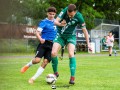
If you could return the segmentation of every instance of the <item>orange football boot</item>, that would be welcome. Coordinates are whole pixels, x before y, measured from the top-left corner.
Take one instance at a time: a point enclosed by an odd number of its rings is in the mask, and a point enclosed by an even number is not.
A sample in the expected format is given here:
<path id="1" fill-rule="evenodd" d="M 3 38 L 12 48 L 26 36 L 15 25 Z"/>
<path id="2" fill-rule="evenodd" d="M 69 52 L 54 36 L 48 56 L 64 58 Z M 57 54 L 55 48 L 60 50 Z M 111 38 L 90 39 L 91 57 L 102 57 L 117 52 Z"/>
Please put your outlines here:
<path id="1" fill-rule="evenodd" d="M 24 66 L 23 68 L 22 66 L 21 73 L 27 72 L 25 71 L 30 67 L 28 66 Z"/>

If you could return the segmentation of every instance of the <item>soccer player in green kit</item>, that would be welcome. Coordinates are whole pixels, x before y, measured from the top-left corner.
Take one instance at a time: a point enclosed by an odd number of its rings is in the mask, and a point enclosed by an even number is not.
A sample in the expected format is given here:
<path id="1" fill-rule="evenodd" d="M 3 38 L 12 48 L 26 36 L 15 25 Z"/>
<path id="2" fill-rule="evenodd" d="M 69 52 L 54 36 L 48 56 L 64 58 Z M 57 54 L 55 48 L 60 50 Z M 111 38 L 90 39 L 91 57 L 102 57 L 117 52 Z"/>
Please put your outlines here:
<path id="1" fill-rule="evenodd" d="M 55 38 L 52 50 L 52 65 L 54 73 L 57 77 L 59 76 L 57 68 L 58 64 L 58 60 L 57 55 L 59 50 L 66 45 L 68 49 L 69 57 L 69 65 L 71 74 L 69 84 L 75 84 L 75 79 L 76 63 L 76 59 L 74 55 L 74 53 L 76 42 L 76 32 L 75 27 L 79 24 L 81 27 L 85 36 L 85 37 L 88 47 L 89 50 L 92 50 L 90 45 L 89 42 L 88 32 L 85 25 L 85 22 L 81 13 L 76 10 L 76 6 L 74 4 L 70 4 L 70 5 L 61 11 L 59 15 L 57 17 L 54 23 L 55 23 L 56 26 L 57 24 L 58 33 L 56 38 Z"/>

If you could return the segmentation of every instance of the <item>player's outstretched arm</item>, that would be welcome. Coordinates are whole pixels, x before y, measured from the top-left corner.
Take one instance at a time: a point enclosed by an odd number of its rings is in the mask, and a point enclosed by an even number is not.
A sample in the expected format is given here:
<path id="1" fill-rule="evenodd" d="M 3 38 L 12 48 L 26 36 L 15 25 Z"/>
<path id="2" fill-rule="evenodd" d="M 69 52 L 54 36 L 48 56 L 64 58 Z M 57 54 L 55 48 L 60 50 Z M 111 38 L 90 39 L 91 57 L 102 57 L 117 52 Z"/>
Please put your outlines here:
<path id="1" fill-rule="evenodd" d="M 86 28 L 82 28 L 84 34 L 88 47 L 89 50 L 92 51 L 92 49 L 90 45 L 88 32 Z"/>

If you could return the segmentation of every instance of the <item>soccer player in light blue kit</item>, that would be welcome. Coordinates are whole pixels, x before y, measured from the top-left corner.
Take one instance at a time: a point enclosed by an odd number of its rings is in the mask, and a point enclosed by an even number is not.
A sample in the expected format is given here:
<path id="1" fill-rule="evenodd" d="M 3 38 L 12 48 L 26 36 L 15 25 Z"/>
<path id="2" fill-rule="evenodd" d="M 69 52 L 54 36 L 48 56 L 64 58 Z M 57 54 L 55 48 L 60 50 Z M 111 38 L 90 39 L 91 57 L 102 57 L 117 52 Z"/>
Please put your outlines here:
<path id="1" fill-rule="evenodd" d="M 38 39 L 40 42 L 40 44 L 38 45 L 36 54 L 34 59 L 32 60 L 23 67 L 22 66 L 21 73 L 23 73 L 30 67 L 34 64 L 36 64 L 40 62 L 43 56 L 44 58 L 43 63 L 41 65 L 38 69 L 34 76 L 27 81 L 31 84 L 35 82 L 34 81 L 37 77 L 41 75 L 44 70 L 46 66 L 51 60 L 51 52 L 53 44 L 53 40 L 55 39 L 57 31 L 55 24 L 54 26 L 54 21 L 55 19 L 54 18 L 56 14 L 56 8 L 54 7 L 49 7 L 47 11 L 47 15 L 48 17 L 40 22 L 36 31 L 36 35 Z"/>

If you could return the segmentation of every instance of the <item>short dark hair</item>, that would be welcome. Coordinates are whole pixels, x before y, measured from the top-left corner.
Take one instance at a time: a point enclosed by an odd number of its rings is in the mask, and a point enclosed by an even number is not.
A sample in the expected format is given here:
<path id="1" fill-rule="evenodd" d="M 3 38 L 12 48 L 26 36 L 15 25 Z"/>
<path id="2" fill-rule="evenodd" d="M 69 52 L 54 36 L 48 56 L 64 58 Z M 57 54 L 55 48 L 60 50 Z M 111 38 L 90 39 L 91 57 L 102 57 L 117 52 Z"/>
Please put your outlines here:
<path id="1" fill-rule="evenodd" d="M 111 33 L 112 33 L 112 31 L 108 32 Z"/>
<path id="2" fill-rule="evenodd" d="M 74 4 L 70 4 L 68 7 L 68 12 L 76 11 L 76 5 Z"/>
<path id="3" fill-rule="evenodd" d="M 55 7 L 49 7 L 47 10 L 47 12 L 55 12 L 56 14 L 57 11 Z"/>

